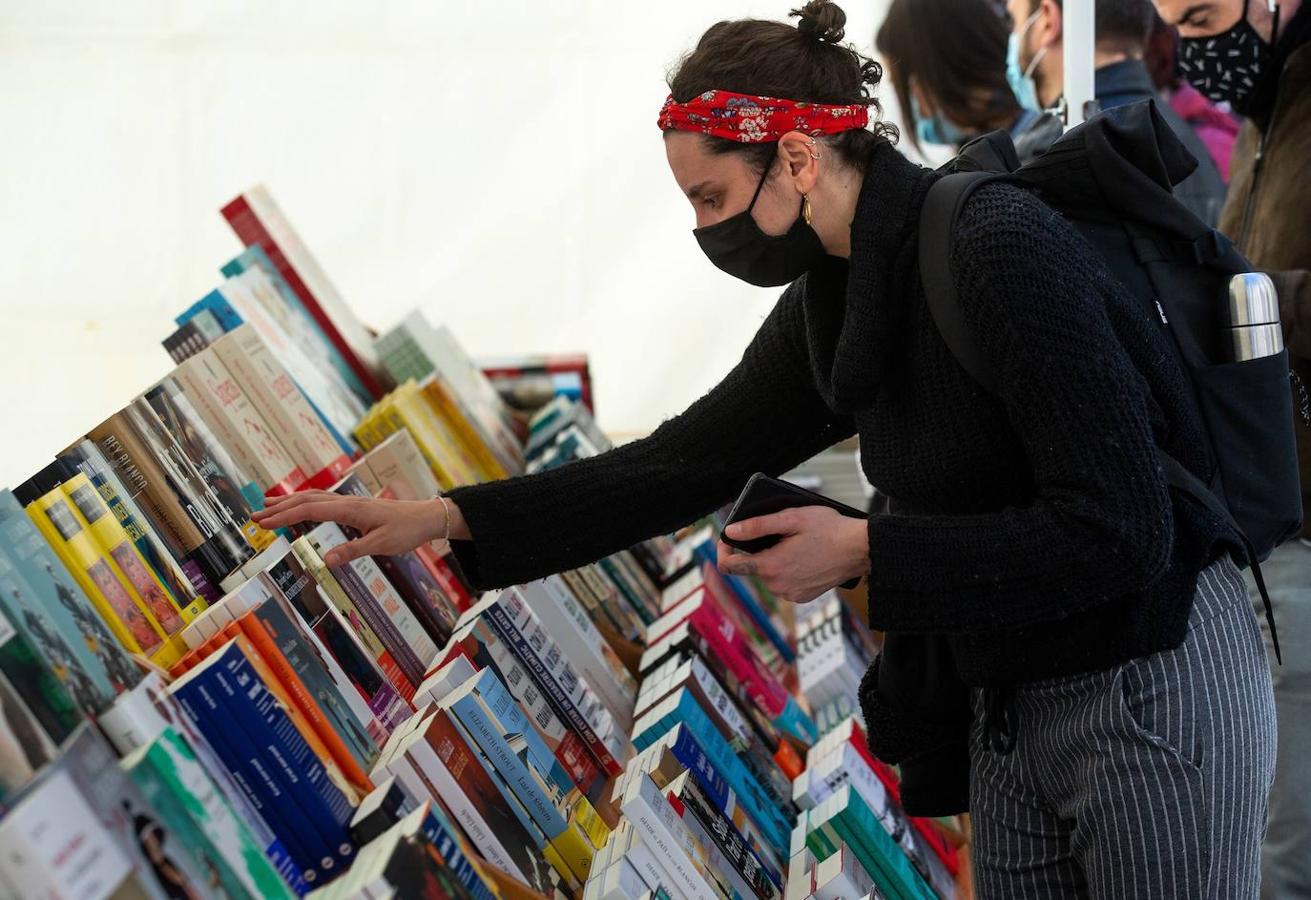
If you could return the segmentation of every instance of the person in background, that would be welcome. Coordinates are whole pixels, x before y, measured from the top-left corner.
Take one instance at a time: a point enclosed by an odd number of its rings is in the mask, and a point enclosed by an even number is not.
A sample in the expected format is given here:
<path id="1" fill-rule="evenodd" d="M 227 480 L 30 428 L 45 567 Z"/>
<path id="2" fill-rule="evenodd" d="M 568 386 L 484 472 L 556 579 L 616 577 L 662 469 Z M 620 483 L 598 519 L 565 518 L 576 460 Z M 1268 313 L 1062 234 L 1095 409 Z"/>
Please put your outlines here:
<path id="1" fill-rule="evenodd" d="M 1157 97 L 1143 54 L 1154 17 L 1150 0 L 1095 0 L 1095 97 L 1103 110 Z M 1064 92 L 1063 13 L 1061 0 L 1008 0 L 1007 6 L 1013 30 L 1007 72 L 1022 103 L 1026 94 L 1035 94 L 1044 109 L 1057 106 Z M 1162 116 L 1198 162 L 1198 168 L 1175 187 L 1175 194 L 1183 204 L 1208 225 L 1215 226 L 1225 199 L 1225 184 L 1202 140 L 1166 102 L 1157 104 Z M 1054 142 L 1062 134 L 1059 119 L 1022 134 L 1016 145 L 1021 157 L 1030 156 Z"/>
<path id="2" fill-rule="evenodd" d="M 1311 272 L 1311 178 L 1307 178 L 1311 149 L 1311 15 L 1304 0 L 1205 0 L 1155 0 L 1160 17 L 1180 31 L 1179 74 L 1202 94 L 1247 118 L 1233 151 L 1229 195 L 1219 225 L 1253 264 L 1271 273 L 1279 289 L 1281 318 L 1294 372 L 1294 398 L 1304 509 L 1311 509 L 1311 426 L 1306 419 L 1311 373 Z M 1270 823 L 1263 854 L 1264 898 L 1311 897 L 1311 664 L 1311 522 L 1298 540 L 1280 547 L 1262 567 L 1278 622 L 1284 664 L 1273 669 L 1278 721 L 1278 764 L 1270 801 Z"/>
<path id="3" fill-rule="evenodd" d="M 1008 28 L 990 0 L 893 0 L 877 34 L 876 46 L 884 61 L 901 109 L 914 122 L 910 140 L 917 150 L 926 144 L 960 147 L 977 136 L 996 130 L 1008 130 L 1014 139 L 1034 125 L 1042 113 L 1036 108 L 1022 108 L 1004 78 Z"/>
<path id="4" fill-rule="evenodd" d="M 1156 90 L 1197 134 L 1210 155 L 1224 183 L 1228 184 L 1231 155 L 1242 123 L 1237 116 L 1217 106 L 1180 77 L 1178 73 L 1178 58 L 1179 38 L 1177 29 L 1166 23 L 1157 15 L 1143 56 Z"/>

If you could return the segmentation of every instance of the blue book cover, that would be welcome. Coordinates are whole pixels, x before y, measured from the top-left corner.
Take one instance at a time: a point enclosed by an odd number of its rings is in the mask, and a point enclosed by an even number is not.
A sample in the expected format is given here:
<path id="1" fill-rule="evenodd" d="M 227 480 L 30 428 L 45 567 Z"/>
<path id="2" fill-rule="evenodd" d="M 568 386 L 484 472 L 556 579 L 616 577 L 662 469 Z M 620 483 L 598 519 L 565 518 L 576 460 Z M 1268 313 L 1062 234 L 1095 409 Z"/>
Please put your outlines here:
<path id="1" fill-rule="evenodd" d="M 494 900 L 494 896 L 462 851 L 455 837 L 455 828 L 446 818 L 438 803 L 432 802 L 427 805 L 421 828 L 423 836 L 437 847 L 443 859 L 459 881 L 470 893 L 474 900 Z"/>
<path id="2" fill-rule="evenodd" d="M 724 578 L 729 584 L 740 604 L 763 634 L 776 649 L 784 661 L 794 664 L 796 657 L 795 652 L 785 637 L 778 629 L 751 589 L 739 576 L 725 574 Z M 714 540 L 707 540 L 698 546 L 695 551 L 698 558 L 717 566 L 716 546 Z"/>
<path id="3" fill-rule="evenodd" d="M 256 751 L 241 729 L 232 727 L 226 705 L 221 699 L 225 693 L 205 670 L 170 690 L 231 774 L 244 795 L 275 837 L 275 841 L 267 847 L 265 853 L 278 871 L 297 893 L 303 895 L 311 889 L 309 882 L 318 880 L 318 873 L 304 864 L 316 857 L 305 848 L 299 829 L 286 819 L 292 810 L 278 781 L 265 779 L 266 771 L 255 766 Z"/>
<path id="4" fill-rule="evenodd" d="M 564 776 L 567 787 L 563 788 L 542 776 L 544 763 L 546 773 L 559 766 L 549 752 L 541 759 L 527 737 L 538 738 L 527 721 L 521 722 L 522 728 L 513 730 L 514 738 L 522 740 L 523 748 L 518 754 L 512 747 L 499 720 L 507 717 L 508 710 L 488 708 L 508 703 L 516 709 L 517 705 L 505 690 L 494 691 L 500 685 L 495 673 L 483 670 L 466 689 L 459 688 L 439 704 L 449 709 L 506 781 L 511 786 L 548 839 L 552 839 L 565 830 L 567 824 L 558 807 L 575 787 Z"/>
<path id="5" fill-rule="evenodd" d="M 645 749 L 675 726 L 681 724 L 694 733 L 698 742 L 715 767 L 724 775 L 745 809 L 760 826 L 776 855 L 786 858 L 791 826 L 777 809 L 774 802 L 709 719 L 689 691 L 684 693 L 678 707 L 639 735 L 634 735 L 634 746 L 640 751 Z"/>
<path id="6" fill-rule="evenodd" d="M 277 698 L 241 651 L 240 644 L 224 653 L 219 665 L 231 676 L 244 701 L 257 714 L 253 724 L 267 732 L 261 738 L 270 754 L 287 760 L 293 777 L 311 789 L 321 810 L 328 815 L 328 821 L 346 833 L 356 812 L 349 799 L 332 781 L 319 757 L 308 744 Z M 346 850 L 348 856 L 354 850 Z"/>
<path id="7" fill-rule="evenodd" d="M 280 813 L 297 832 L 303 846 L 310 855 L 317 884 L 322 884 L 340 874 L 352 854 L 342 849 L 353 847 L 344 828 L 334 828 L 330 815 L 282 746 L 282 742 L 235 677 L 220 665 L 210 670 L 223 695 L 229 728 L 242 728 L 254 752 L 251 763 L 260 779 L 265 782 L 275 781 L 282 789 Z M 230 659 L 230 650 L 222 655 L 225 660 Z"/>
<path id="8" fill-rule="evenodd" d="M 0 489 L 0 549 L 12 569 L 0 587 L 0 605 L 11 622 L 53 666 L 80 707 L 92 715 L 103 711 L 119 693 L 131 689 L 141 680 L 141 673 L 111 632 L 10 491 Z"/>

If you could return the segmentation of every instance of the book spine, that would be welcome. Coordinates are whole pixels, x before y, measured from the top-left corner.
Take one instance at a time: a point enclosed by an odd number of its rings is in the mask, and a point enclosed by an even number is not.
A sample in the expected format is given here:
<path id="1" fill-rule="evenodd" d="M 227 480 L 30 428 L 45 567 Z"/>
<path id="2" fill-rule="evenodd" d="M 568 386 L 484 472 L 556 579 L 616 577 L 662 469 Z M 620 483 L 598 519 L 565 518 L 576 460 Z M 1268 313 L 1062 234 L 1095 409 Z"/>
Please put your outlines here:
<path id="1" fill-rule="evenodd" d="M 454 874 L 459 882 L 469 893 L 473 900 L 494 900 L 494 896 L 470 861 L 463 853 L 456 837 L 451 834 L 444 823 L 440 821 L 435 813 L 430 810 L 423 820 L 422 833 L 426 840 L 438 847 L 444 861 Z"/>
<path id="2" fill-rule="evenodd" d="M 685 694 L 675 713 L 657 730 L 661 733 L 680 723 L 690 730 L 716 769 L 725 775 L 738 800 L 760 826 L 776 855 L 783 856 L 790 826 L 774 801 L 750 772 L 734 750 L 725 740 L 691 696 Z"/>
<path id="3" fill-rule="evenodd" d="M 152 654 L 164 647 L 165 637 L 154 622 L 139 608 L 111 564 L 104 559 L 91 537 L 78 522 L 61 490 L 57 488 L 28 505 L 27 511 L 32 521 L 89 599 L 99 615 L 129 653 Z"/>
<path id="4" fill-rule="evenodd" d="M 273 264 L 309 314 L 362 385 L 374 398 L 381 397 L 384 392 L 383 386 L 367 364 L 356 352 L 288 259 L 280 243 L 276 241 L 262 217 L 256 213 L 247 195 L 242 194 L 222 208 L 222 214 L 244 245 L 261 245 Z"/>
<path id="5" fill-rule="evenodd" d="M 561 579 L 549 578 L 541 582 L 543 590 L 538 593 L 548 598 L 549 605 L 543 611 L 551 610 L 554 614 L 543 614 L 537 618 L 545 625 L 551 625 L 549 632 L 571 660 L 576 662 L 583 677 L 602 698 L 615 720 L 616 727 L 625 732 L 631 730 L 633 706 L 638 685 L 597 629 L 578 600 Z"/>
<path id="6" fill-rule="evenodd" d="M 557 714 L 579 735 L 604 772 L 612 776 L 620 774 L 623 770 L 623 763 L 593 728 L 521 635 L 514 630 L 513 625 L 504 611 L 492 607 L 486 614 L 488 619 L 500 636 L 529 671 Z"/>
<path id="7" fill-rule="evenodd" d="M 716 896 L 704 875 L 704 862 L 699 862 L 701 850 L 671 805 L 649 777 L 644 777 L 640 785 L 624 803 L 623 813 L 637 831 L 641 839 L 661 861 L 682 894 L 690 898 L 708 898 Z"/>
<path id="8" fill-rule="evenodd" d="M 279 601 L 258 607 L 256 614 L 265 631 L 304 685 L 311 698 L 317 701 L 331 728 L 340 736 L 346 749 L 361 770 L 371 767 L 380 752 L 376 742 L 370 735 L 370 730 L 377 727 L 374 716 L 358 692 L 352 689 L 344 672 L 334 658 L 318 641 L 311 629 L 298 627 Z"/>
<path id="9" fill-rule="evenodd" d="M 709 801 L 694 777 L 686 780 L 679 797 L 698 820 L 755 895 L 763 900 L 777 900 L 779 893 L 778 887 L 768 875 L 764 865 L 755 855 L 730 821 Z"/>
<path id="10" fill-rule="evenodd" d="M 355 854 L 347 829 L 353 812 L 345 796 L 329 782 L 325 769 L 303 739 L 272 693 L 268 691 L 243 655 L 229 652 L 211 671 L 227 695 L 232 719 L 245 729 L 260 757 L 260 763 L 286 786 L 286 795 L 303 824 L 308 846 L 317 852 L 317 869 L 323 878 L 332 879 Z"/>
<path id="11" fill-rule="evenodd" d="M 163 585 L 148 568 L 127 534 L 84 474 L 80 474 L 60 485 L 72 510 L 106 558 L 114 560 L 125 584 L 131 589 L 140 606 L 166 636 L 174 636 L 205 607 L 200 601 L 182 608 L 175 604 Z"/>
<path id="12" fill-rule="evenodd" d="M 238 624 L 286 694 L 292 706 L 300 713 L 314 737 L 348 782 L 363 795 L 372 789 L 371 782 L 306 686 L 255 613 L 251 612 L 241 617 Z"/>
<path id="13" fill-rule="evenodd" d="M 402 759 L 387 764 L 389 772 L 403 766 L 410 768 L 423 782 L 429 795 L 440 799 L 478 850 L 490 863 L 527 884 L 527 878 L 496 834 L 483 818 L 447 767 L 444 759 L 423 740 L 416 745 L 422 757 L 421 764 L 412 765 Z"/>
<path id="14" fill-rule="evenodd" d="M 290 885 L 309 885 L 318 881 L 317 856 L 307 850 L 299 828 L 289 820 L 293 810 L 288 806 L 283 786 L 270 776 L 243 730 L 230 722 L 226 704 L 220 701 L 221 691 L 216 684 L 199 680 L 201 675 L 173 693 L 188 716 L 223 762 L 244 796 L 276 838 L 265 849 L 265 854 L 280 874 Z"/>

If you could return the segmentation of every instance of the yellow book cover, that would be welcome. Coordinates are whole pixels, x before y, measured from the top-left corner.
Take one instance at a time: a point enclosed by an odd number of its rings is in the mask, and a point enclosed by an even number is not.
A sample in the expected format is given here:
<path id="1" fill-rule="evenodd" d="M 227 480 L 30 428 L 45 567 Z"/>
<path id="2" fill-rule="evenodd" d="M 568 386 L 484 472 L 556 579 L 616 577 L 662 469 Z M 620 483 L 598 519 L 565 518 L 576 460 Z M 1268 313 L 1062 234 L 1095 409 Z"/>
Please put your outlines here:
<path id="1" fill-rule="evenodd" d="M 72 510 L 79 518 L 79 523 L 90 533 L 100 550 L 115 562 L 124 579 L 167 635 L 176 635 L 208 605 L 202 600 L 194 598 L 185 606 L 179 606 L 147 564 L 125 530 L 85 474 L 80 473 L 62 483 L 62 490 L 72 503 Z"/>
<path id="2" fill-rule="evenodd" d="M 420 387 L 428 401 L 446 424 L 455 437 L 464 448 L 481 475 L 483 481 L 499 480 L 508 477 L 508 473 L 503 465 L 485 442 L 446 388 L 434 375 L 423 380 Z"/>
<path id="3" fill-rule="evenodd" d="M 56 486 L 26 506 L 27 514 L 82 589 L 106 624 L 129 652 L 146 656 L 162 666 L 171 666 L 182 654 L 149 613 L 138 605 L 113 562 L 102 553 L 91 534 L 79 523 L 79 518 L 62 489 Z"/>
<path id="4" fill-rule="evenodd" d="M 420 428 L 411 426 L 400 409 L 393 404 L 389 404 L 383 412 L 390 428 L 388 435 L 404 430 L 411 434 L 424 459 L 443 491 L 451 489 L 456 483 L 454 478 L 435 451 L 433 437 L 425 435 Z"/>
<path id="5" fill-rule="evenodd" d="M 468 458 L 459 441 L 426 398 L 417 384 L 412 379 L 397 389 L 395 403 L 414 433 L 416 426 L 430 442 L 429 446 L 449 474 L 455 485 L 465 485 L 477 483 L 480 479 L 476 463 Z"/>

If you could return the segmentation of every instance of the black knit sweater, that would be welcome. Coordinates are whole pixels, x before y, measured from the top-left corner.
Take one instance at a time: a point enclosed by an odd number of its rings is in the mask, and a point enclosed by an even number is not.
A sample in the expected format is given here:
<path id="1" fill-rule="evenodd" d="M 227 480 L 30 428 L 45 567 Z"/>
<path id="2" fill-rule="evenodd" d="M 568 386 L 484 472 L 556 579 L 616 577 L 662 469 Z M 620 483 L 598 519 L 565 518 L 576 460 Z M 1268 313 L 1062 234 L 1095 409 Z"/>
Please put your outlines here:
<path id="1" fill-rule="evenodd" d="M 884 143 L 869 158 L 851 234 L 851 260 L 832 259 L 788 288 L 737 365 L 716 388 L 646 438 L 551 472 L 453 491 L 475 539 L 455 550 L 471 579 L 486 588 L 520 582 L 579 565 L 692 521 L 731 500 L 754 471 L 780 474 L 843 438 L 859 434 L 864 472 L 893 502 L 893 514 L 873 514 L 869 520 L 871 625 L 886 631 L 948 634 L 957 671 L 970 685 L 1004 685 L 1107 667 L 1181 643 L 1198 571 L 1215 556 L 1224 527 L 1185 498 L 1172 499 L 1156 460 L 1156 444 L 1204 476 L 1204 441 L 1185 386 L 1158 328 L 1108 274 L 1096 254 L 1060 217 L 1017 186 L 995 183 L 977 190 L 958 220 L 951 263 L 965 317 L 999 377 L 999 395 L 986 394 L 960 367 L 938 334 L 926 306 L 916 261 L 919 209 L 934 173 L 914 165 Z"/>

